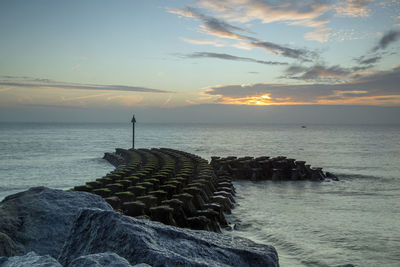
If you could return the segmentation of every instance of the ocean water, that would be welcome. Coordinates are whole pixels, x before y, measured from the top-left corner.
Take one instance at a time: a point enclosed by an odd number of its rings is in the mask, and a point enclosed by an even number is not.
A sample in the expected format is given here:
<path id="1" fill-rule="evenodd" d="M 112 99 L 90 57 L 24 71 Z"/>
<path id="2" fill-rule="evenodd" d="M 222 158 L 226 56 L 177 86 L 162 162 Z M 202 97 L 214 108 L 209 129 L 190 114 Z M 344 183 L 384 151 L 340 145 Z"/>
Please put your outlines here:
<path id="1" fill-rule="evenodd" d="M 229 218 L 235 229 L 225 234 L 247 237 L 260 243 L 273 245 L 278 251 L 281 266 L 334 266 L 351 263 L 357 266 L 400 266 L 400 125 L 307 125 L 306 129 L 297 125 L 273 125 L 241 124 L 233 125 L 197 124 L 152 124 L 136 123 L 136 148 L 169 147 L 191 152 L 209 160 L 211 156 L 285 156 L 306 161 L 314 167 L 321 167 L 340 176 L 339 182 L 257 182 L 241 181 L 235 183 L 237 191 L 237 204 Z M 114 151 L 115 147 L 131 148 L 131 124 L 90 124 L 0 123 L 0 201 L 7 195 L 39 185 L 62 189 L 66 189 L 101 177 L 114 168 L 101 158 L 104 153 Z"/>

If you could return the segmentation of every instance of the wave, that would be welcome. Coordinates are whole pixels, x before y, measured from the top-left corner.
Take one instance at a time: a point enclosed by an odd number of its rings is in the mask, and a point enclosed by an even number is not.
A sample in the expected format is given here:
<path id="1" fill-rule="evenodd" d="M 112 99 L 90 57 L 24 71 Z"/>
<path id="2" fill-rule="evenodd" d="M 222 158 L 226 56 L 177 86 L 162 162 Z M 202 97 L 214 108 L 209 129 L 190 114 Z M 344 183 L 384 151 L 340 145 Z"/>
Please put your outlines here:
<path id="1" fill-rule="evenodd" d="M 397 178 L 391 177 L 386 177 L 370 175 L 361 174 L 353 173 L 335 173 L 339 178 L 341 180 L 355 180 L 359 179 L 366 180 L 372 180 L 376 181 L 381 180 L 392 180 Z"/>

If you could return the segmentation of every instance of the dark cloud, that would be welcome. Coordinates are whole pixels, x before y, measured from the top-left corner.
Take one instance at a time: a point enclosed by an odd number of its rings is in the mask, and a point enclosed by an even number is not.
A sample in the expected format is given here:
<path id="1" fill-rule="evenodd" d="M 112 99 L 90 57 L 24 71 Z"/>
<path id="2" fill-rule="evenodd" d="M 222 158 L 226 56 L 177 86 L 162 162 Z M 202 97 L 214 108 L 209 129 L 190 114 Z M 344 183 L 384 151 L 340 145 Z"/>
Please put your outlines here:
<path id="1" fill-rule="evenodd" d="M 204 25 L 204 29 L 210 34 L 226 38 L 230 38 L 239 40 L 243 40 L 251 38 L 251 37 L 236 33 L 233 31 L 237 31 L 246 33 L 248 32 L 246 29 L 232 25 L 214 17 L 208 16 L 202 13 L 198 10 L 194 8 L 188 7 L 184 9 L 183 8 L 182 13 L 177 13 L 186 16 L 191 16 L 198 19 L 202 21 Z"/>
<path id="2" fill-rule="evenodd" d="M 308 50 L 304 49 L 295 49 L 284 46 L 269 42 L 258 40 L 260 41 L 256 41 L 250 42 L 251 46 L 261 48 L 266 50 L 274 54 L 275 54 L 291 58 L 298 59 L 304 61 L 311 61 L 311 58 L 313 58 L 317 57 L 317 54 Z"/>
<path id="3" fill-rule="evenodd" d="M 301 80 L 312 81 L 330 81 L 334 80 L 338 81 L 342 80 L 352 73 L 349 69 L 343 68 L 337 65 L 328 67 L 323 65 L 316 65 L 309 67 L 308 66 L 292 65 L 285 70 L 286 74 L 285 78 L 297 79 Z"/>
<path id="4" fill-rule="evenodd" d="M 242 33 L 250 33 L 249 31 L 243 28 L 235 26 L 213 17 L 205 15 L 198 10 L 194 8 L 187 7 L 187 8 L 179 10 L 169 11 L 172 13 L 187 17 L 196 18 L 202 21 L 203 25 L 202 29 L 206 31 L 206 33 L 223 38 L 227 38 L 237 40 L 243 42 L 241 43 L 249 47 L 260 48 L 265 50 L 270 53 L 281 56 L 297 59 L 303 61 L 311 61 L 311 59 L 318 57 L 317 53 L 306 49 L 300 49 L 292 48 L 274 43 L 255 38 Z"/>
<path id="5" fill-rule="evenodd" d="M 373 51 L 377 51 L 381 49 L 385 49 L 388 45 L 396 41 L 400 38 L 400 30 L 392 30 L 388 32 L 384 34 L 384 35 L 380 40 L 378 44 L 373 48 Z"/>
<path id="6" fill-rule="evenodd" d="M 364 58 L 366 57 L 361 57 L 357 60 L 359 64 L 366 65 L 374 64 L 378 62 L 382 59 L 382 56 L 378 55 L 370 57 Z"/>
<path id="7" fill-rule="evenodd" d="M 389 71 L 384 71 L 361 77 L 350 82 L 325 84 L 304 84 L 300 85 L 282 84 L 273 84 L 263 83 L 243 86 L 241 85 L 231 85 L 212 87 L 206 91 L 207 94 L 219 96 L 222 99 L 227 97 L 237 99 L 255 96 L 269 95 L 272 102 L 303 102 L 314 103 L 321 99 L 328 99 L 328 97 L 338 97 L 347 98 L 357 96 L 396 96 L 400 96 L 399 83 L 400 85 L 400 66 Z"/>
<path id="8" fill-rule="evenodd" d="M 221 53 L 201 52 L 195 52 L 195 53 L 184 55 L 184 57 L 191 58 L 216 58 L 226 60 L 239 61 L 250 62 L 267 65 L 288 65 L 288 63 L 284 62 L 267 61 L 252 59 L 254 58 L 240 57 L 235 56 L 228 54 Z"/>
<path id="9" fill-rule="evenodd" d="M 373 65 L 366 65 L 364 66 L 360 66 L 352 67 L 352 70 L 355 72 L 362 71 L 373 68 L 375 66 Z M 354 76 L 353 74 L 353 78 L 357 78 L 359 74 L 355 74 Z"/>
<path id="10" fill-rule="evenodd" d="M 67 89 L 85 90 L 116 91 L 127 91 L 138 92 L 161 93 L 172 93 L 169 91 L 167 91 L 142 87 L 131 86 L 119 85 L 106 85 L 88 84 L 70 83 L 58 82 L 46 79 L 33 79 L 35 80 L 14 81 L 4 80 L 0 80 L 0 86 L 18 87 L 31 88 L 44 88 Z"/>
<path id="11" fill-rule="evenodd" d="M 357 71 L 369 69 L 379 62 L 385 57 L 389 55 L 393 55 L 397 52 L 382 51 L 388 47 L 388 45 L 396 41 L 400 38 L 400 31 L 396 31 L 392 30 L 388 32 L 379 40 L 379 41 L 377 45 L 364 55 L 361 56 L 353 59 L 361 66 L 353 67 L 353 71 Z"/>
<path id="12" fill-rule="evenodd" d="M 21 79 L 23 80 L 30 79 L 32 78 L 28 76 L 24 76 L 8 75 L 0 75 L 0 78 L 7 79 L 12 79 L 17 80 Z"/>

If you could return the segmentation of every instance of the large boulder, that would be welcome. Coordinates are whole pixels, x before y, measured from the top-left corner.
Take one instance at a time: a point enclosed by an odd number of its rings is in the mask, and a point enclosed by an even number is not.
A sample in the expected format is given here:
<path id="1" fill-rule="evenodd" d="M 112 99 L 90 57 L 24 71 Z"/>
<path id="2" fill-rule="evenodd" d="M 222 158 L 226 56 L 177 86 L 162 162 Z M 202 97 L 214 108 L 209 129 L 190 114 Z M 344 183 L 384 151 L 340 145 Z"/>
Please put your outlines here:
<path id="1" fill-rule="evenodd" d="M 113 211 L 93 209 L 82 209 L 77 217 L 67 240 L 58 259 L 62 265 L 67 266 L 75 259 L 81 256 L 98 253 L 113 252 L 126 259 L 132 265 L 139 263 L 145 263 L 155 266 L 279 266 L 277 252 L 272 246 L 257 244 L 247 239 L 209 232 L 181 229 L 156 222 L 131 218 Z"/>
<path id="2" fill-rule="evenodd" d="M 60 190 L 51 189 L 44 187 L 35 187 L 23 192 L 8 196 L 0 203 L 0 242 L 0 256 L 8 256 L 21 255 L 33 251 L 40 255 L 47 255 L 57 258 L 69 233 L 78 212 L 81 208 L 96 208 L 104 210 L 112 210 L 111 206 L 105 202 L 102 198 L 96 195 L 84 192 L 67 192 Z"/>
<path id="3" fill-rule="evenodd" d="M 93 254 L 81 256 L 73 260 L 68 266 L 69 267 L 132 267 L 129 262 L 125 259 L 114 253 L 108 252 L 104 253 Z M 146 265 L 138 266 L 140 265 L 135 265 L 135 267 L 143 267 L 148 266 L 150 265 Z"/>
<path id="4" fill-rule="evenodd" d="M 56 260 L 50 256 L 48 255 L 42 256 L 38 255 L 34 252 L 30 252 L 25 255 L 21 256 L 15 256 L 8 258 L 4 257 L 0 257 L 0 266 L 3 267 L 19 267 L 23 266 L 38 267 L 62 267 L 62 265 Z"/>

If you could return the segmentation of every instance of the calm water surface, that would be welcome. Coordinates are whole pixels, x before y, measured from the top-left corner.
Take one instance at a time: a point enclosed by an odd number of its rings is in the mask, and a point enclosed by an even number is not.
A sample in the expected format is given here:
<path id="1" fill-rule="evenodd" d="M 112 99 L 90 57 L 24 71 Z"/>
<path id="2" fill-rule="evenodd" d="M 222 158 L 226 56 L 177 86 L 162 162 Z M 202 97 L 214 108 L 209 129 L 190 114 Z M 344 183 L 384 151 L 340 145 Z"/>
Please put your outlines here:
<path id="1" fill-rule="evenodd" d="M 258 242 L 275 246 L 279 254 L 281 266 L 334 266 L 351 262 L 357 266 L 400 266 L 400 126 L 336 125 L 309 125 L 305 130 L 298 125 L 244 125 L 180 124 L 146 124 L 136 123 L 136 147 L 170 147 L 197 154 L 207 159 L 214 155 L 223 156 L 277 156 L 281 155 L 306 161 L 313 166 L 338 174 L 342 181 L 321 183 L 305 182 L 237 182 L 237 205 L 230 218 L 236 229 L 226 234 L 243 236 Z M 131 124 L 20 124 L 0 123 L 0 200 L 9 194 L 24 190 L 32 186 L 43 185 L 55 188 L 66 189 L 100 177 L 114 168 L 102 159 L 103 153 L 113 151 L 117 147 L 127 148 L 131 146 Z"/>

